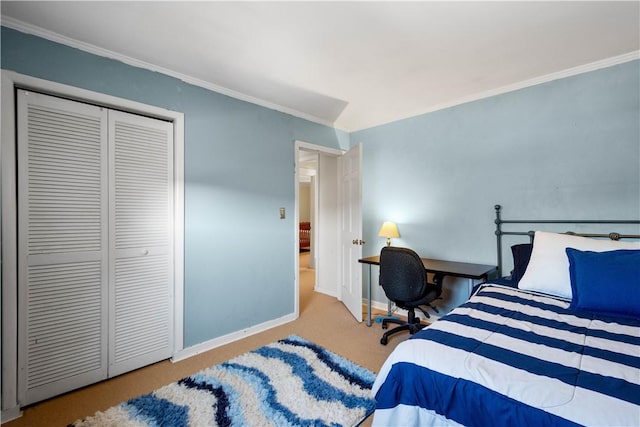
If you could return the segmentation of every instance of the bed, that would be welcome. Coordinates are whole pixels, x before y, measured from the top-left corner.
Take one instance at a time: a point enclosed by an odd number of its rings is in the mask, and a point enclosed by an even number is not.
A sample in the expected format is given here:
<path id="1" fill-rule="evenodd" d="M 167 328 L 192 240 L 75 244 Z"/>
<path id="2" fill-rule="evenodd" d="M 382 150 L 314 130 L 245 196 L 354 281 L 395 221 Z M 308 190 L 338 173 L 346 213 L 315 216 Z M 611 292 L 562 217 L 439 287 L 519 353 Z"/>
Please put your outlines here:
<path id="1" fill-rule="evenodd" d="M 507 221 L 500 218 L 500 208 L 496 205 L 496 234 L 498 242 L 498 265 L 502 268 L 501 238 L 505 235 L 526 234 L 531 240 L 512 250 L 514 268 L 509 276 L 480 285 L 468 301 L 398 346 L 382 366 L 372 389 L 377 402 L 373 425 L 400 426 L 438 426 L 445 425 L 494 426 L 559 425 L 640 426 L 640 246 L 638 234 L 565 234 L 542 231 L 513 232 L 502 230 L 503 224 L 594 223 L 620 223 L 637 230 L 640 221 Z M 522 254 L 526 261 L 515 259 Z"/>
<path id="2" fill-rule="evenodd" d="M 299 247 L 301 251 L 306 251 L 310 250 L 311 238 L 311 222 L 299 222 Z"/>

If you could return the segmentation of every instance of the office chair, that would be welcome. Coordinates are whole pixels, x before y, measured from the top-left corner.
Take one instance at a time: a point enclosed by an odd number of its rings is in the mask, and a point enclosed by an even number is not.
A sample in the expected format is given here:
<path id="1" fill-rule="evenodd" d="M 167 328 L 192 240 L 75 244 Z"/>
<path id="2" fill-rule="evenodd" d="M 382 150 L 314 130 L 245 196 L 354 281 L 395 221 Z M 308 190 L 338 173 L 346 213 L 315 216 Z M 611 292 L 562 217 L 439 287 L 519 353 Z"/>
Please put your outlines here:
<path id="1" fill-rule="evenodd" d="M 380 255 L 380 266 L 379 283 L 382 287 L 388 299 L 395 303 L 397 307 L 407 310 L 409 318 L 405 321 L 395 318 L 383 318 L 382 323 L 382 328 L 387 329 L 389 323 L 398 324 L 399 326 L 384 333 L 380 341 L 381 345 L 386 345 L 390 335 L 407 329 L 412 335 L 428 325 L 420 323 L 420 319 L 415 314 L 415 308 L 420 309 L 428 319 L 430 315 L 420 305 L 427 305 L 436 311 L 438 310 L 429 303 L 440 297 L 442 290 L 442 277 L 438 276 L 433 280 L 437 283 L 429 283 L 421 258 L 412 249 L 388 246 L 382 248 Z"/>

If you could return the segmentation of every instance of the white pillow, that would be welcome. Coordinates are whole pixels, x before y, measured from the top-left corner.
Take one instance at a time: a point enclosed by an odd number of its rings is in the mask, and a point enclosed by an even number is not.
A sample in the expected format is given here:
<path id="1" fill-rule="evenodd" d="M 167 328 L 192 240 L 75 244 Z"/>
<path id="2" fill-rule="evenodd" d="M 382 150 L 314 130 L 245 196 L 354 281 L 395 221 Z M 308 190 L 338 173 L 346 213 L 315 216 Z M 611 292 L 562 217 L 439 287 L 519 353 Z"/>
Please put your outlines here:
<path id="1" fill-rule="evenodd" d="M 572 293 L 569 272 L 569 262 L 565 249 L 569 247 L 584 251 L 601 252 L 622 249 L 640 249 L 640 242 L 622 242 L 610 240 L 600 240 L 571 235 L 536 231 L 530 260 L 526 270 L 518 285 L 522 289 L 538 291 L 571 299 Z"/>

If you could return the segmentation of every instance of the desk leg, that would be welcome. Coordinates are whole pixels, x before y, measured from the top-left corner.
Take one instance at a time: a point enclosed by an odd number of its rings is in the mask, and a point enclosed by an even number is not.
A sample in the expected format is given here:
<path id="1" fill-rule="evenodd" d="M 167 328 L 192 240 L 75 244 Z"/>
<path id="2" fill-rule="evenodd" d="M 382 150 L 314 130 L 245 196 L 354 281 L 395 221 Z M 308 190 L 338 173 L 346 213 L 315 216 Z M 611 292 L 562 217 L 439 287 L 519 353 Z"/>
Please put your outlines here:
<path id="1" fill-rule="evenodd" d="M 372 292 L 371 286 L 371 282 L 372 266 L 373 265 L 369 264 L 369 275 L 368 282 L 367 303 L 367 314 L 366 323 L 369 328 L 371 325 L 371 290 Z"/>

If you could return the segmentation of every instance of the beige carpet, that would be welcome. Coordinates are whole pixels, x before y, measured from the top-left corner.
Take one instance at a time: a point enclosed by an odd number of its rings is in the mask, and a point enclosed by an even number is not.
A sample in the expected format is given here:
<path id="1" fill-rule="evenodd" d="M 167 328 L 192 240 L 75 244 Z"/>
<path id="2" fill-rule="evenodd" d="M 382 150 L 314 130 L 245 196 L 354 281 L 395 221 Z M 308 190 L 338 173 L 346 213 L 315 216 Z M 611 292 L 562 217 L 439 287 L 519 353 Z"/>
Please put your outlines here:
<path id="1" fill-rule="evenodd" d="M 373 323 L 372 327 L 367 327 L 365 322 L 358 323 L 342 304 L 334 298 L 313 291 L 315 271 L 308 268 L 309 252 L 300 254 L 300 317 L 295 321 L 176 363 L 164 361 L 40 403 L 24 409 L 22 418 L 3 424 L 3 427 L 65 426 L 78 419 L 108 408 L 133 397 L 148 393 L 160 387 L 236 356 L 292 334 L 297 334 L 377 373 L 386 358 L 396 345 L 407 338 L 409 334 L 398 334 L 391 338 L 387 347 L 379 344 L 382 331 L 379 324 Z M 363 424 L 370 425 L 370 419 Z"/>

